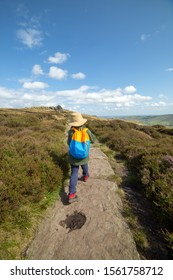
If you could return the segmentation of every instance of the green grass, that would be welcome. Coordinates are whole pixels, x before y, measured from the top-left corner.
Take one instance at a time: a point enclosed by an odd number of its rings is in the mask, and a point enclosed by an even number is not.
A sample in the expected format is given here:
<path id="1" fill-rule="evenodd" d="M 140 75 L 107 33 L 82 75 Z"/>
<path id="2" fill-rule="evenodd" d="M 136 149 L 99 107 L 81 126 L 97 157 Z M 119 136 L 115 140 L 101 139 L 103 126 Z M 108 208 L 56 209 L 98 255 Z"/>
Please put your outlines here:
<path id="1" fill-rule="evenodd" d="M 133 233 L 134 239 L 138 249 L 141 251 L 145 251 L 148 247 L 149 245 L 147 239 L 147 235 L 144 228 L 140 225 L 136 216 L 134 215 L 132 210 L 125 198 L 123 200 L 125 205 L 123 209 L 123 214 L 127 221 Z"/>

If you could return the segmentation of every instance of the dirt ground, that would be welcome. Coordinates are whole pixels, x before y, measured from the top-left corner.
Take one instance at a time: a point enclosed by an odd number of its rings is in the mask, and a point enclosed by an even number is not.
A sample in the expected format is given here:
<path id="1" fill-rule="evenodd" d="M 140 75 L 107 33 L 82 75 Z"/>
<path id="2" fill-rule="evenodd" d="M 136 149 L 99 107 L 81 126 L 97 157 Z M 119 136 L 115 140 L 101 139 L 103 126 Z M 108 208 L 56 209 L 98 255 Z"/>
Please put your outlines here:
<path id="1" fill-rule="evenodd" d="M 27 259 L 36 260 L 96 260 L 122 260 L 135 260 L 140 258 L 136 248 L 131 232 L 121 213 L 122 207 L 122 202 L 117 191 L 118 189 L 114 177 L 114 173 L 109 163 L 106 155 L 100 150 L 99 146 L 92 145 L 90 154 L 89 169 L 90 177 L 86 183 L 78 179 L 77 192 L 79 200 L 71 204 L 67 203 L 68 185 L 68 180 L 66 183 L 64 192 L 56 203 L 53 208 L 49 210 L 45 218 L 41 223 L 34 239 L 32 243 L 29 247 L 26 254 Z M 82 175 L 80 170 L 79 178 Z"/>

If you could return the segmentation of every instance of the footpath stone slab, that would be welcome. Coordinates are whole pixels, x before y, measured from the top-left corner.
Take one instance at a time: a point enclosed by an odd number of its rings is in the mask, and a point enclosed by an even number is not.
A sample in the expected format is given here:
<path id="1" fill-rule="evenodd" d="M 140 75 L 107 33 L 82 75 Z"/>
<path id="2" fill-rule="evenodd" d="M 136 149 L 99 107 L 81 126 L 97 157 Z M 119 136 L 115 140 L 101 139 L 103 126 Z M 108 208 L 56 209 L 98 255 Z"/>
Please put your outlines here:
<path id="1" fill-rule="evenodd" d="M 122 202 L 117 192 L 118 188 L 113 178 L 114 173 L 109 163 L 107 156 L 97 147 L 92 147 L 90 156 L 89 167 L 90 177 L 87 182 L 78 181 L 77 192 L 79 198 L 78 202 L 71 204 L 67 204 L 68 182 L 66 182 L 65 190 L 60 199 L 56 203 L 52 209 L 50 209 L 47 215 L 40 225 L 34 239 L 27 252 L 27 258 L 41 260 L 45 259 L 52 260 L 92 260 L 96 259 L 101 260 L 123 260 L 128 259 L 130 260 L 139 259 L 139 257 L 132 234 L 121 213 L 122 207 Z M 80 222 L 79 218 L 83 218 L 83 225 L 78 229 L 79 223 L 75 225 L 75 221 Z"/>

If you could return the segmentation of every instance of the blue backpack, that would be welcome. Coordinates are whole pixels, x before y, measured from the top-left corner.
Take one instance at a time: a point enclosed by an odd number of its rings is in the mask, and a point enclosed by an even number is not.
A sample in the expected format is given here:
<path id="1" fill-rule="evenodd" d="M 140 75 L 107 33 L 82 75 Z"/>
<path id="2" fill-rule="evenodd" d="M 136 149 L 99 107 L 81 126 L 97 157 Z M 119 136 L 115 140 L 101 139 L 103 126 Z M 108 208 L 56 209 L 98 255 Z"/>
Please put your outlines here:
<path id="1" fill-rule="evenodd" d="M 89 129 L 85 128 L 82 130 L 77 130 L 76 128 L 72 128 L 74 131 L 72 138 L 70 142 L 69 148 L 69 152 L 72 156 L 73 157 L 77 159 L 83 159 L 87 157 L 88 157 L 90 148 L 90 140 L 89 136 L 87 132 L 87 130 Z"/>

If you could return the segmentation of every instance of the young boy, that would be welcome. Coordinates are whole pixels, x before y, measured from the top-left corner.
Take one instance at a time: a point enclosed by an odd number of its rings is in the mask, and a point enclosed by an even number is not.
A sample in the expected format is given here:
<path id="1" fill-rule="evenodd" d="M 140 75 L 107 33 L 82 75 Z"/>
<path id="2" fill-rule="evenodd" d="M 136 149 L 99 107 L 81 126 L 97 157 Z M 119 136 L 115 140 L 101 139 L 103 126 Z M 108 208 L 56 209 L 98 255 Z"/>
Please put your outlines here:
<path id="1" fill-rule="evenodd" d="M 68 162 L 70 163 L 71 167 L 71 173 L 69 187 L 68 201 L 70 203 L 74 202 L 78 200 L 78 196 L 76 194 L 76 188 L 77 184 L 79 167 L 81 166 L 81 167 L 83 171 L 83 176 L 82 178 L 84 182 L 88 179 L 89 175 L 88 168 L 89 155 L 83 158 L 79 158 L 75 157 L 75 150 L 73 156 L 71 151 L 70 150 L 70 144 L 72 140 L 72 137 L 76 130 L 81 132 L 85 127 L 89 143 L 94 143 L 95 139 L 95 137 L 90 130 L 86 128 L 84 125 L 87 121 L 87 119 L 84 119 L 80 113 L 73 113 L 73 120 L 70 124 L 71 128 L 68 133 L 68 137 L 67 144 L 69 145 Z"/>

